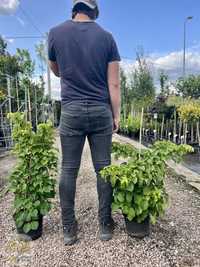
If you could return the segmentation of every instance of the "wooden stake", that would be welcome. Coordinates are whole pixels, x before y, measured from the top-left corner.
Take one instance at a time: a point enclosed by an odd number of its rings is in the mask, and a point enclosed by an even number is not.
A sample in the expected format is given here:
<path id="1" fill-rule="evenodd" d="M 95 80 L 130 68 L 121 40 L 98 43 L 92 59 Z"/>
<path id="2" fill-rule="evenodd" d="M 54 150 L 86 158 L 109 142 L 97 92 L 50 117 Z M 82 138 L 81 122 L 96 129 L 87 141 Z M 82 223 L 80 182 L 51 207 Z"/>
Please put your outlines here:
<path id="1" fill-rule="evenodd" d="M 197 137 L 199 145 L 200 147 L 200 132 L 199 125 L 199 121 L 197 121 Z"/>
<path id="2" fill-rule="evenodd" d="M 177 113 L 176 115 L 176 109 L 174 109 L 174 126 L 173 139 L 174 143 L 176 143 L 176 135 L 177 137 L 176 130 L 176 117 Z"/>
<path id="3" fill-rule="evenodd" d="M 140 149 L 139 150 L 141 154 L 142 137 L 142 135 L 143 123 L 144 109 L 143 107 L 142 110 L 141 115 L 140 128 L 140 136 L 139 141 L 140 145 Z"/>
<path id="4" fill-rule="evenodd" d="M 163 115 L 161 127 L 161 140 L 163 140 L 164 124 L 165 117 L 163 113 Z"/>

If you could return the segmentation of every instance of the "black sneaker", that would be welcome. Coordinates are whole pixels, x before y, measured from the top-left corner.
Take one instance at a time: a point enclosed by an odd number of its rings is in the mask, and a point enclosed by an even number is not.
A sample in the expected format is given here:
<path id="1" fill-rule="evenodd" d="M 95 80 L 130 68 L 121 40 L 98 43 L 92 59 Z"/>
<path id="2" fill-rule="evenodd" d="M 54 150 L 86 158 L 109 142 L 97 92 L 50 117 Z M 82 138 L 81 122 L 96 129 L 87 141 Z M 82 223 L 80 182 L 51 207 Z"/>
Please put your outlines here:
<path id="1" fill-rule="evenodd" d="M 73 245 L 77 240 L 77 236 L 78 224 L 76 220 L 74 223 L 74 224 L 66 226 L 63 227 L 64 240 L 64 244 L 67 246 L 68 245 Z"/>
<path id="2" fill-rule="evenodd" d="M 108 223 L 100 223 L 99 228 L 99 236 L 100 240 L 105 241 L 111 240 L 113 235 L 114 227 L 114 221 L 112 220 Z"/>

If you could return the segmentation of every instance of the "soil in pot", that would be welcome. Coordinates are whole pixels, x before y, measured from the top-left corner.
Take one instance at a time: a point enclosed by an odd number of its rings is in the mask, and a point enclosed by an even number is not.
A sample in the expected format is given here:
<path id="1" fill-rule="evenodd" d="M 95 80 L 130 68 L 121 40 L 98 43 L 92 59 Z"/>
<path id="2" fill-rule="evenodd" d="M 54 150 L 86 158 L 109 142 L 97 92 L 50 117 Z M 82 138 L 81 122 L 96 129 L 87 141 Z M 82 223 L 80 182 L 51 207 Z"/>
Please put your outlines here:
<path id="1" fill-rule="evenodd" d="M 26 234 L 23 230 L 23 228 L 18 228 L 17 226 L 17 231 L 19 239 L 22 241 L 32 241 L 36 240 L 42 236 L 43 224 L 43 217 L 42 214 L 39 218 L 39 226 L 37 230 L 32 230 L 27 233 Z"/>
<path id="2" fill-rule="evenodd" d="M 143 238 L 150 235 L 150 218 L 148 217 L 141 223 L 137 223 L 139 222 L 132 220 L 134 221 L 129 221 L 126 216 L 124 216 L 125 220 L 126 228 L 127 233 L 132 237 L 141 238 Z"/>

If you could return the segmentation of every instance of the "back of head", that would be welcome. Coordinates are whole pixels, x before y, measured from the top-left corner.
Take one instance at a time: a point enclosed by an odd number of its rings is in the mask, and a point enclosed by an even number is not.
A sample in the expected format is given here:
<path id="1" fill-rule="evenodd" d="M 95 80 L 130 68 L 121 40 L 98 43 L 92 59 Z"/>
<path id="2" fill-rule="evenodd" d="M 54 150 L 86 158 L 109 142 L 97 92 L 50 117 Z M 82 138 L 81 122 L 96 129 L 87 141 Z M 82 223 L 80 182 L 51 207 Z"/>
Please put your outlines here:
<path id="1" fill-rule="evenodd" d="M 77 14 L 82 14 L 86 15 L 92 20 L 94 20 L 98 18 L 99 14 L 99 10 L 98 5 L 96 0 L 74 0 L 73 3 L 72 16 L 73 20 L 75 18 Z"/>

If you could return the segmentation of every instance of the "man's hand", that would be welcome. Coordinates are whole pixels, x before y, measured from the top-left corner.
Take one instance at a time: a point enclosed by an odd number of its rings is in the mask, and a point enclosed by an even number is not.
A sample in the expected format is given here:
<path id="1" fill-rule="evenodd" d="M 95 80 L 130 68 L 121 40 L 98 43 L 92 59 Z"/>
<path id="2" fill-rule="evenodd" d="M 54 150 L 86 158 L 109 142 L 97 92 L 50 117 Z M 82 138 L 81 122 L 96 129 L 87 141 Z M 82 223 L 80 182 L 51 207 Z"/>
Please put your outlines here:
<path id="1" fill-rule="evenodd" d="M 120 121 L 118 118 L 114 118 L 113 121 L 113 133 L 117 133 L 119 131 Z"/>

